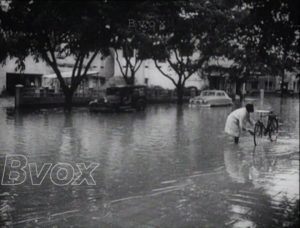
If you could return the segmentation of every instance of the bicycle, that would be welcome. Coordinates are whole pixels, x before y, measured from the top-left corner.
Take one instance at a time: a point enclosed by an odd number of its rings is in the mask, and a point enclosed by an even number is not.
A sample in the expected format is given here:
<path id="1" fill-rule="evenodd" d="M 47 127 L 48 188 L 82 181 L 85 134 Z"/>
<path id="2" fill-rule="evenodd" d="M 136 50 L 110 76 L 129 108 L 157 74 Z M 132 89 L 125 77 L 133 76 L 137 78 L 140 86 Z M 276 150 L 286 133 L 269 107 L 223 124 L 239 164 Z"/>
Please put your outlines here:
<path id="1" fill-rule="evenodd" d="M 255 123 L 253 135 L 254 139 L 254 144 L 256 147 L 258 139 L 258 138 L 262 138 L 264 136 L 268 135 L 270 141 L 273 142 L 277 140 L 278 132 L 278 120 L 276 115 L 271 111 L 259 111 L 258 109 L 258 113 L 260 113 L 260 119 Z M 262 121 L 263 113 L 267 113 L 267 115 L 264 115 L 268 117 L 267 123 L 266 127 Z"/>

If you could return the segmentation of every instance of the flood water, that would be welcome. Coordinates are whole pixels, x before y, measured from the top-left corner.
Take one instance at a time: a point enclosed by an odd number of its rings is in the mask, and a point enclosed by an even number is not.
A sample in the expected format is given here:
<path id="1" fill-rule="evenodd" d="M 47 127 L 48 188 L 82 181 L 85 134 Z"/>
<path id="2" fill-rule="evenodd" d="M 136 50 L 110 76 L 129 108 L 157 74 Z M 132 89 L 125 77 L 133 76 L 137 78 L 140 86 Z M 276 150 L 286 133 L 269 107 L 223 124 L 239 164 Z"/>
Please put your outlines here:
<path id="1" fill-rule="evenodd" d="M 261 141 L 260 145 L 254 147 L 252 135 L 244 134 L 239 145 L 234 145 L 232 140 L 223 133 L 226 116 L 232 111 L 232 107 L 210 108 L 184 106 L 180 109 L 175 105 L 150 105 L 145 112 L 110 114 L 90 113 L 86 108 L 77 108 L 70 114 L 65 114 L 61 109 L 33 110 L 19 113 L 11 110 L 13 100 L 1 98 L 0 106 L 0 175 L 4 173 L 5 155 L 24 155 L 30 163 L 36 163 L 39 170 L 46 163 L 58 164 L 63 163 L 100 163 L 92 174 L 97 185 L 69 185 L 62 186 L 54 185 L 48 174 L 40 185 L 33 185 L 28 175 L 26 181 L 19 185 L 0 185 L 0 226 L 15 227 L 206 227 L 262 227 L 280 227 L 290 221 L 293 216 L 287 219 L 286 214 L 292 213 L 299 196 L 299 98 L 266 98 L 263 107 L 272 107 L 280 119 L 280 130 L 277 142 L 271 142 L 266 139 Z M 263 105 L 256 100 L 257 106 Z"/>

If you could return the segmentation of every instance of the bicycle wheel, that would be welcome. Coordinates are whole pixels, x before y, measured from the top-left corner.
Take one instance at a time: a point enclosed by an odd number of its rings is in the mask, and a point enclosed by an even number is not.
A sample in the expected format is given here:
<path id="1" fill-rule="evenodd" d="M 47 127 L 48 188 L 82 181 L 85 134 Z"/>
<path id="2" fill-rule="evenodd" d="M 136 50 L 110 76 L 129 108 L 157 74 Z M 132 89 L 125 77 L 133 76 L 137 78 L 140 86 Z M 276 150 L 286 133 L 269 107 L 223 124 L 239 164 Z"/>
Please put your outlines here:
<path id="1" fill-rule="evenodd" d="M 258 122 L 255 124 L 253 138 L 254 136 L 254 144 L 255 146 L 258 145 L 261 140 L 261 139 L 263 135 L 263 127 L 262 127 L 260 122 Z"/>
<path id="2" fill-rule="evenodd" d="M 271 120 L 270 121 L 268 130 L 269 136 L 270 141 L 272 142 L 277 140 L 278 132 L 278 120 L 275 118 Z"/>

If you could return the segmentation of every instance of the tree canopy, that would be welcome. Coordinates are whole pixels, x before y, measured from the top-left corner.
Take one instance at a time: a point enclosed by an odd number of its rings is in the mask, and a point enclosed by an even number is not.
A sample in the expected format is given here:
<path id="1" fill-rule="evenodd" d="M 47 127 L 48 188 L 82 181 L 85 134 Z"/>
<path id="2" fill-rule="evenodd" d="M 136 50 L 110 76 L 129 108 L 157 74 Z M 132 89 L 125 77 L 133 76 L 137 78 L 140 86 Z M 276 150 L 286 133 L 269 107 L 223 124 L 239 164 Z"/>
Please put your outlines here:
<path id="1" fill-rule="evenodd" d="M 236 2 L 232 0 L 161 1 L 127 1 L 121 2 L 112 0 L 92 1 L 12 0 L 0 9 L 0 28 L 1 62 L 7 55 L 18 57 L 20 68 L 24 67 L 23 62 L 27 55 L 32 55 L 36 61 L 43 60 L 51 67 L 56 74 L 66 98 L 66 103 L 71 103 L 73 94 L 86 75 L 93 61 L 99 53 L 105 56 L 112 47 L 115 51 L 117 63 L 127 84 L 133 84 L 135 80 L 135 74 L 140 67 L 144 59 L 152 58 L 158 70 L 165 77 L 172 81 L 177 90 L 179 103 L 182 102 L 183 91 L 186 81 L 200 69 L 204 69 L 209 61 L 225 57 L 235 62 L 233 71 L 246 77 L 252 70 L 265 71 L 274 74 L 280 72 L 284 81 L 284 70 L 294 68 L 299 65 L 299 13 L 298 9 L 299 3 L 291 0 L 244 0 Z M 64 80 L 57 63 L 57 58 L 71 57 L 75 60 L 70 84 Z M 172 76 L 158 65 L 159 60 L 165 60 L 174 72 Z M 122 50 L 125 64 L 121 63 L 117 50 Z M 132 59 L 132 52 L 136 55 Z"/>
<path id="2" fill-rule="evenodd" d="M 174 2 L 162 3 L 155 8 L 159 15 L 164 12 L 166 16 L 173 19 L 173 23 L 169 25 L 163 30 L 158 32 L 152 37 L 153 41 L 153 58 L 158 69 L 163 75 L 171 80 L 177 89 L 178 102 L 182 104 L 183 89 L 187 80 L 209 61 L 214 58 L 217 58 L 225 55 L 225 51 L 228 47 L 231 37 L 231 33 L 234 29 L 233 17 L 235 13 L 230 9 L 234 6 L 227 1 L 217 1 L 213 2 L 207 1 L 198 1 L 184 2 L 178 1 Z M 160 68 L 158 62 L 159 59 L 165 59 L 175 73 L 177 77 L 173 77 L 169 75 Z"/>
<path id="3" fill-rule="evenodd" d="M 262 0 L 244 0 L 242 5 L 245 12 L 245 16 L 241 21 L 241 28 L 237 33 L 239 42 L 246 48 L 245 55 L 252 53 L 251 59 L 257 62 L 256 66 L 260 64 L 264 68 L 269 69 L 269 74 L 280 74 L 283 82 L 285 77 L 285 70 L 295 71 L 295 67 L 299 67 L 300 60 L 299 49 L 300 30 L 299 27 L 299 1 L 283 0 L 266 1 Z"/>
<path id="4" fill-rule="evenodd" d="M 86 75 L 94 59 L 100 52 L 105 53 L 109 46 L 111 37 L 110 26 L 110 21 L 107 13 L 110 12 L 110 5 L 103 1 L 68 1 L 46 1 L 32 0 L 23 1 L 15 0 L 10 2 L 9 6 L 7 10 L 2 10 L 0 15 L 2 28 L 7 38 L 7 43 L 10 47 L 7 53 L 12 56 L 16 56 L 22 63 L 26 57 L 30 55 L 34 57 L 36 61 L 43 60 L 51 67 L 56 74 L 66 98 L 66 104 L 71 105 L 72 101 L 72 97 L 78 86 Z M 70 56 L 74 59 L 74 64 L 72 72 L 72 77 L 69 85 L 62 76 L 57 63 L 57 58 Z"/>
<path id="5" fill-rule="evenodd" d="M 112 20 L 113 40 L 110 45 L 114 49 L 115 53 L 115 58 L 119 67 L 121 73 L 123 77 L 126 84 L 135 84 L 135 76 L 136 72 L 140 69 L 142 63 L 145 59 L 150 58 L 149 41 L 148 34 L 153 28 L 152 23 L 148 21 L 147 16 L 148 2 L 138 1 L 123 1 L 121 2 L 112 2 L 114 10 L 113 14 L 116 15 L 111 17 Z M 122 51 L 121 56 L 118 51 Z M 122 60 L 126 60 L 124 64 Z"/>

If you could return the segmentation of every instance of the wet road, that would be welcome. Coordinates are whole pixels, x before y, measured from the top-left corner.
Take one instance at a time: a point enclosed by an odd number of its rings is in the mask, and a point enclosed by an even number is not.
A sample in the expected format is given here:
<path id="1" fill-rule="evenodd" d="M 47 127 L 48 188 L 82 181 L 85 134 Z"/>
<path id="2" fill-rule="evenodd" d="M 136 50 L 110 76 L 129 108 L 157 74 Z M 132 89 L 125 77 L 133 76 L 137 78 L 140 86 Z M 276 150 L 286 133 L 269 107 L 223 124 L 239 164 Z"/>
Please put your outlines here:
<path id="1" fill-rule="evenodd" d="M 241 139 L 239 145 L 235 145 L 223 132 L 225 120 L 232 108 L 211 108 L 189 107 L 178 108 L 174 105 L 164 105 L 150 106 L 145 113 L 99 114 L 90 113 L 85 109 L 76 109 L 70 114 L 65 114 L 60 110 L 44 110 L 15 113 L 8 109 L 12 104 L 12 100 L 0 99 L 0 154 L 1 158 L 0 171 L 3 175 L 5 155 L 25 155 L 29 163 L 36 163 L 39 168 L 45 163 L 57 164 L 62 162 L 71 164 L 96 162 L 100 164 L 93 173 L 96 185 L 74 185 L 58 186 L 53 184 L 47 175 L 41 185 L 32 185 L 29 177 L 23 184 L 15 186 L 0 186 L 0 226 L 27 227 L 206 227 L 282 227 L 282 223 L 287 221 L 286 214 L 293 210 L 295 202 L 299 199 L 299 99 L 266 98 L 263 104 L 256 100 L 257 107 L 266 108 L 272 107 L 281 120 L 279 136 L 276 143 L 272 143 L 265 139 L 254 149 L 252 136 L 245 134 Z"/>

